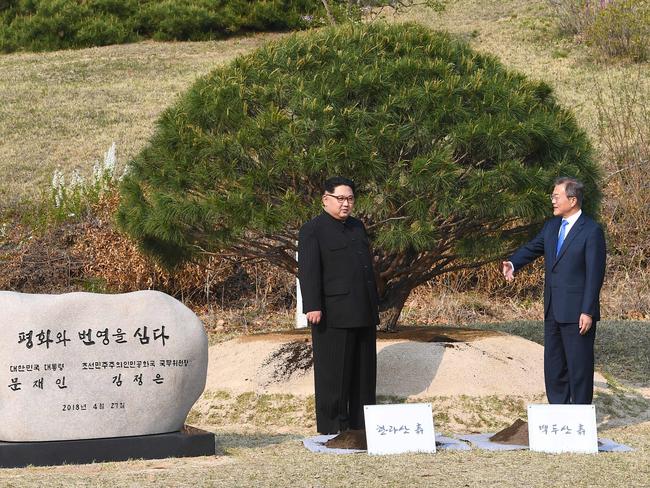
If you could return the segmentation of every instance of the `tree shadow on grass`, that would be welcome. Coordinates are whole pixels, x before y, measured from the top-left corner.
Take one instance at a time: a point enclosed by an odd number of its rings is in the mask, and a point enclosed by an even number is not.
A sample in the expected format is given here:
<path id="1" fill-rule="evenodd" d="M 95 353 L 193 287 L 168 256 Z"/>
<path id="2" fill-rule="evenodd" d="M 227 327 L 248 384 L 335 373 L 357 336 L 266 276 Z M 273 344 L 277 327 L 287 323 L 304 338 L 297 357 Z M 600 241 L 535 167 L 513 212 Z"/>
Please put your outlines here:
<path id="1" fill-rule="evenodd" d="M 295 434 L 252 434 L 230 433 L 216 433 L 215 435 L 217 450 L 217 454 L 227 454 L 231 449 L 250 448 L 259 448 L 277 445 L 289 441 L 302 440 L 303 436 Z"/>

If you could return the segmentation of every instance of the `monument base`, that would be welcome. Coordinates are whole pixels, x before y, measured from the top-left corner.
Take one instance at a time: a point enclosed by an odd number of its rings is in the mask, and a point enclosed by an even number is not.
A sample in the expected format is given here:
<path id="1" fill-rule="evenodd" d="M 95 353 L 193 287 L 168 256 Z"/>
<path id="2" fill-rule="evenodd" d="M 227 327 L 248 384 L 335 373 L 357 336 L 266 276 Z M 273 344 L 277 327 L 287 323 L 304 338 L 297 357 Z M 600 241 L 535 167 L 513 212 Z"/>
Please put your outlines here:
<path id="1" fill-rule="evenodd" d="M 215 436 L 211 433 L 186 425 L 181 431 L 169 433 L 138 436 L 77 440 L 38 442 L 0 442 L 0 468 L 11 468 L 29 466 L 44 466 L 68 464 L 82 464 L 100 462 L 124 461 L 130 459 L 158 459 L 172 457 L 196 457 L 216 454 Z"/>

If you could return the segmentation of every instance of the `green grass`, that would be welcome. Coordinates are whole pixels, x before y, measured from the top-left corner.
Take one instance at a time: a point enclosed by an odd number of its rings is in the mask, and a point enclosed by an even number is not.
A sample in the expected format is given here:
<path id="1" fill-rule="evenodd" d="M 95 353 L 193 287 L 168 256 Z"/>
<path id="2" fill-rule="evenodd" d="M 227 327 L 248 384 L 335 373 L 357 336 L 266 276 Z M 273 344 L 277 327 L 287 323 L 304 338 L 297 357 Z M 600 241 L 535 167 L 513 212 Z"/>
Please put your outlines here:
<path id="1" fill-rule="evenodd" d="M 624 321 L 603 321 L 598 323 L 595 343 L 596 369 L 610 375 L 619 380 L 639 385 L 650 386 L 650 323 L 646 322 Z M 501 331 L 520 336 L 543 345 L 543 321 L 516 321 L 515 322 L 470 324 L 472 328 Z"/>

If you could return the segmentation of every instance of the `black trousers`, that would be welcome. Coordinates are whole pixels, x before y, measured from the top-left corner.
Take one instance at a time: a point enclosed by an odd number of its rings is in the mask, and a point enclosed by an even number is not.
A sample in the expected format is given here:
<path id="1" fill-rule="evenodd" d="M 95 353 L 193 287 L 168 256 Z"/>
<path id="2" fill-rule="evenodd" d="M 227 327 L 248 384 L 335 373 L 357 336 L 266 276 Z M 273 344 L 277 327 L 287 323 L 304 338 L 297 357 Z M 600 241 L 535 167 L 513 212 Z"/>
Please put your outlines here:
<path id="1" fill-rule="evenodd" d="M 551 306 L 544 323 L 544 374 L 547 397 L 550 404 L 592 404 L 593 395 L 594 357 L 594 345 L 596 330 L 596 321 L 585 335 L 579 335 L 578 323 L 559 323 L 554 320 Z"/>
<path id="2" fill-rule="evenodd" d="M 376 401 L 376 326 L 352 328 L 330 328 L 324 323 L 312 326 L 312 340 L 314 360 L 315 400 L 317 431 L 322 434 L 331 434 L 350 429 L 364 429 L 364 405 L 374 405 Z"/>

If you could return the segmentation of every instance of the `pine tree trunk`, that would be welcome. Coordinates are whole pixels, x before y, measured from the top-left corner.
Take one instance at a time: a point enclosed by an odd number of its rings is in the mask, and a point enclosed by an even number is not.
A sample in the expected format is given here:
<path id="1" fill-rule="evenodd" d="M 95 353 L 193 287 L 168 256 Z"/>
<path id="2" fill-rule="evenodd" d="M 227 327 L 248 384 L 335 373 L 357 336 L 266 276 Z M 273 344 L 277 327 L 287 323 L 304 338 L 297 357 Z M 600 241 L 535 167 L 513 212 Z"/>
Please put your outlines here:
<path id="1" fill-rule="evenodd" d="M 413 288 L 403 289 L 405 288 L 398 289 L 394 288 L 392 289 L 388 289 L 382 297 L 379 305 L 380 313 L 380 323 L 379 330 L 390 332 L 396 331 L 399 317 L 403 307 L 412 289 Z"/>

